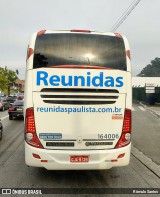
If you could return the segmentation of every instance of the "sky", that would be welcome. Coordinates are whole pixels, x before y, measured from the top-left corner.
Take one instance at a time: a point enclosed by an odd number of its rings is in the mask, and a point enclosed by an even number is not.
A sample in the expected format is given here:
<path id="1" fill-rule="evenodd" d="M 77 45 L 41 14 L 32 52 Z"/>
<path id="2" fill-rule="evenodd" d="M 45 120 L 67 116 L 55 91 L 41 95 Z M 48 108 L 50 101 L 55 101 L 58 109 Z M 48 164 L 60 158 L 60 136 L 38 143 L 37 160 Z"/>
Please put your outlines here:
<path id="1" fill-rule="evenodd" d="M 83 29 L 105 32 L 111 32 L 116 22 L 135 0 L 0 0 L 0 67 L 8 66 L 8 69 L 14 70 L 19 69 L 19 79 L 25 79 L 26 56 L 28 43 L 32 34 L 43 29 L 52 30 L 60 30 Z M 115 32 L 117 32 L 127 37 L 130 45 L 131 53 L 132 69 L 133 77 L 140 73 L 140 71 L 154 59 L 160 56 L 160 0 L 141 0 L 139 4 L 134 9 Z"/>

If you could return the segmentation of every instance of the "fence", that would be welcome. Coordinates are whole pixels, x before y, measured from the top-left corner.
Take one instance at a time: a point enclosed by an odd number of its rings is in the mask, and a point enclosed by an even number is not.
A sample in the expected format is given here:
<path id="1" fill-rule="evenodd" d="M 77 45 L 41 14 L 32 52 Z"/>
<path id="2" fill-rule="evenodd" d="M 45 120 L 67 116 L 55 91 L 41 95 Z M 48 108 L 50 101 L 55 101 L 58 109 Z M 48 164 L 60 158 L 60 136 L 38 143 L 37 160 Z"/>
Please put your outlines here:
<path id="1" fill-rule="evenodd" d="M 146 102 L 146 98 L 145 87 L 135 87 L 137 88 L 132 88 L 132 90 L 133 100 L 142 101 Z M 160 103 L 160 87 L 155 87 L 155 102 Z"/>

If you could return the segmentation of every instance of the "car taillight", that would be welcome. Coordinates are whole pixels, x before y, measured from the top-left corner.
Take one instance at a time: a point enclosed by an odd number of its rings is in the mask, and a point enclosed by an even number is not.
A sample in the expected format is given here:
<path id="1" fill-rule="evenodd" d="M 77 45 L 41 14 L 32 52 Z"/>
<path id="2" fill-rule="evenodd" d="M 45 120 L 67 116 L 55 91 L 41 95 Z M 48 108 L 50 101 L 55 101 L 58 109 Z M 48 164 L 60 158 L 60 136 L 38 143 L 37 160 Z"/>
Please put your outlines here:
<path id="1" fill-rule="evenodd" d="M 9 108 L 9 111 L 14 111 L 14 108 Z"/>
<path id="2" fill-rule="evenodd" d="M 34 110 L 33 108 L 28 108 L 26 111 L 25 126 L 25 139 L 28 144 L 34 147 L 39 148 L 43 148 L 43 147 L 37 136 L 36 131 L 35 125 Z"/>
<path id="3" fill-rule="evenodd" d="M 125 110 L 124 119 L 122 133 L 120 138 L 118 142 L 115 147 L 116 148 L 120 148 L 125 146 L 129 144 L 131 139 L 131 110 L 126 108 Z"/>

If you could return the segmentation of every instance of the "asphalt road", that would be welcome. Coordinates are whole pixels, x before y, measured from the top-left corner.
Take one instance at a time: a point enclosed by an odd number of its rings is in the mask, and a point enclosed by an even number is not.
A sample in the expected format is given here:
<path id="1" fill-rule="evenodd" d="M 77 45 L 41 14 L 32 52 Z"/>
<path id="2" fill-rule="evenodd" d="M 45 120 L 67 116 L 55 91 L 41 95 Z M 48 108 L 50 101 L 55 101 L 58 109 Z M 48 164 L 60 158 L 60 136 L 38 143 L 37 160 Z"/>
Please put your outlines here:
<path id="1" fill-rule="evenodd" d="M 159 145 L 158 140 L 160 128 L 160 119 L 158 119 L 149 112 L 144 110 L 140 109 L 138 105 L 134 105 L 133 118 L 133 125 L 132 136 L 133 144 L 135 148 L 132 151 L 130 165 L 125 167 L 117 168 L 113 168 L 109 170 L 93 171 L 48 171 L 42 168 L 27 167 L 24 162 L 24 144 L 23 140 L 24 136 L 24 128 L 22 119 L 10 121 L 7 116 L 7 111 L 4 112 L 0 112 L 0 118 L 2 118 L 2 122 L 4 127 L 3 139 L 0 143 L 0 188 L 62 188 L 140 188 L 160 188 L 160 176 L 143 162 L 144 161 L 140 160 L 135 151 L 141 151 L 155 162 L 152 163 L 156 165 L 160 163 L 159 156 Z M 156 196 L 154 195 L 147 195 L 150 196 Z M 51 194 L 46 196 L 52 196 Z"/>
<path id="2" fill-rule="evenodd" d="M 132 114 L 133 118 L 132 131 L 132 140 L 133 144 L 137 149 L 141 151 L 147 156 L 153 160 L 153 161 L 159 165 L 160 165 L 160 118 L 159 118 L 155 116 L 150 112 L 146 110 L 141 106 L 137 104 L 134 104 L 133 107 Z"/>

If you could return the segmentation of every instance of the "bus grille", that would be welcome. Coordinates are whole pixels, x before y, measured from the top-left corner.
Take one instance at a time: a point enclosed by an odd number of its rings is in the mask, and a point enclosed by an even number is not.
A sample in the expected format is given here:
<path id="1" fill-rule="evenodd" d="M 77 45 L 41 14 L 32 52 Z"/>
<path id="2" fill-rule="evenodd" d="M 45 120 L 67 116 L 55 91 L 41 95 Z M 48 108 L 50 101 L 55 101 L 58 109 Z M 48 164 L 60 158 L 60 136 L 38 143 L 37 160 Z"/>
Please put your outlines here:
<path id="1" fill-rule="evenodd" d="M 41 98 L 42 98 L 44 103 L 55 104 L 64 104 L 83 105 L 93 105 L 110 104 L 114 104 L 118 98 L 119 92 L 118 90 L 114 89 L 94 89 L 66 88 L 45 88 L 41 90 Z"/>

